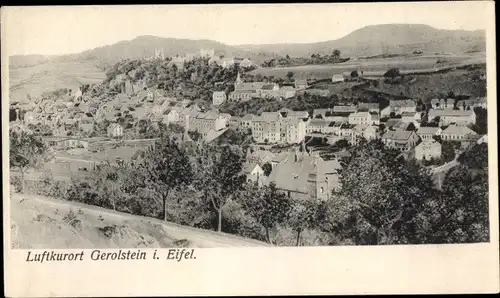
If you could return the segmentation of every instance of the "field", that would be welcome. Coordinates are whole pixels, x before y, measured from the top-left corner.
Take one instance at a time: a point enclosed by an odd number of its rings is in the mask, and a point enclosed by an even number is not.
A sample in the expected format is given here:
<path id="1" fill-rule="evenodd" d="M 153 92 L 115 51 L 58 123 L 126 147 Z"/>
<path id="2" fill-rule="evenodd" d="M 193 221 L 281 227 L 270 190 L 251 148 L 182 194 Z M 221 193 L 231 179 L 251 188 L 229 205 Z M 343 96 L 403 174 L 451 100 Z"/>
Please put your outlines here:
<path id="1" fill-rule="evenodd" d="M 95 66 L 93 61 L 72 61 L 70 62 L 49 62 L 28 67 L 10 68 L 9 71 L 10 99 L 15 101 L 24 100 L 28 94 L 32 97 L 36 97 L 44 92 L 51 91 L 61 88 L 66 88 L 74 90 L 82 84 L 93 84 L 101 82 L 105 76 L 104 72 Z"/>
<path id="2" fill-rule="evenodd" d="M 53 199 L 41 196 L 13 193 L 10 200 L 11 206 L 10 222 L 11 232 L 11 242 L 13 248 L 57 249 L 70 248 L 86 249 L 105 248 L 145 248 L 160 247 L 164 248 L 175 247 L 246 247 L 269 246 L 265 243 L 228 234 L 187 227 L 161 221 L 156 219 L 131 215 L 84 204 Z"/>
<path id="3" fill-rule="evenodd" d="M 353 60 L 344 63 L 324 65 L 308 65 L 292 67 L 274 68 L 259 68 L 249 73 L 253 75 L 260 74 L 266 76 L 280 77 L 285 78 L 288 72 L 293 72 L 296 78 L 305 78 L 322 79 L 331 78 L 332 74 L 356 70 L 358 69 L 363 71 L 365 76 L 382 76 L 389 68 L 399 68 L 402 72 L 425 71 L 431 72 L 439 68 L 474 64 L 485 63 L 485 53 L 471 53 L 473 54 L 453 55 L 429 55 L 411 56 L 388 58 L 363 59 Z"/>

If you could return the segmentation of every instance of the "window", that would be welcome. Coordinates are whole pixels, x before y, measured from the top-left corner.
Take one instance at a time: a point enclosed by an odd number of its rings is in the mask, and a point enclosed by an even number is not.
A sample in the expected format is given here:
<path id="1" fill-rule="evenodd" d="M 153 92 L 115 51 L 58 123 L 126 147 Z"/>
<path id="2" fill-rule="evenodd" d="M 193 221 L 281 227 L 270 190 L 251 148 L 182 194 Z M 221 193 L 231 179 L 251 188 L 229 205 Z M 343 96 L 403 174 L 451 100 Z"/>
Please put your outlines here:
<path id="1" fill-rule="evenodd" d="M 324 193 L 324 189 L 322 186 L 320 189 L 320 193 L 323 194 Z"/>

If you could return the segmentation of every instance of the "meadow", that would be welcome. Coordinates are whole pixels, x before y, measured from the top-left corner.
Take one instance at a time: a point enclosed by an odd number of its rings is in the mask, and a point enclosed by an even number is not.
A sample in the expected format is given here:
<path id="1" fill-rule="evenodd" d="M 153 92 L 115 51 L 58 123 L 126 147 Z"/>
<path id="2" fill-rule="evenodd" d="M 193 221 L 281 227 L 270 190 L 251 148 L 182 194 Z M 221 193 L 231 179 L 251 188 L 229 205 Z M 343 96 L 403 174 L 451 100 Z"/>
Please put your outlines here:
<path id="1" fill-rule="evenodd" d="M 444 55 L 417 55 L 401 56 L 390 58 L 358 59 L 350 60 L 344 63 L 319 65 L 308 65 L 291 67 L 263 68 L 262 67 L 252 71 L 250 74 L 255 75 L 260 74 L 264 76 L 270 76 L 286 78 L 287 72 L 293 72 L 295 78 L 322 79 L 330 78 L 333 74 L 356 70 L 362 70 L 365 76 L 382 76 L 389 68 L 399 68 L 402 73 L 421 72 L 433 72 L 437 69 L 467 65 L 485 63 L 485 53 L 472 53 L 470 54 Z"/>
<path id="2" fill-rule="evenodd" d="M 9 68 L 10 100 L 15 101 L 24 100 L 28 94 L 32 97 L 36 97 L 45 92 L 49 92 L 61 88 L 66 88 L 74 90 L 83 84 L 93 84 L 100 83 L 105 77 L 105 73 L 95 65 L 95 61 L 85 61 L 49 62 L 27 67 Z"/>

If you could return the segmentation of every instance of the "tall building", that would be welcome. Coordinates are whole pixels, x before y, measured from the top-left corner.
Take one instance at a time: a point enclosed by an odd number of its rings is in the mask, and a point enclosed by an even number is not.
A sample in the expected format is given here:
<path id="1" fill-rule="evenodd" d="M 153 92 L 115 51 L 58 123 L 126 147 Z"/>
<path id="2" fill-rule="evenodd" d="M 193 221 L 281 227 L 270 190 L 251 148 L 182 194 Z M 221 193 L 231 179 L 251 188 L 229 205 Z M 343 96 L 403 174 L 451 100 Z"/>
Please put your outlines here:
<path id="1" fill-rule="evenodd" d="M 156 59 L 160 58 L 158 59 L 165 59 L 164 55 L 164 51 L 163 48 L 159 49 L 155 48 L 155 53 L 154 58 Z"/>

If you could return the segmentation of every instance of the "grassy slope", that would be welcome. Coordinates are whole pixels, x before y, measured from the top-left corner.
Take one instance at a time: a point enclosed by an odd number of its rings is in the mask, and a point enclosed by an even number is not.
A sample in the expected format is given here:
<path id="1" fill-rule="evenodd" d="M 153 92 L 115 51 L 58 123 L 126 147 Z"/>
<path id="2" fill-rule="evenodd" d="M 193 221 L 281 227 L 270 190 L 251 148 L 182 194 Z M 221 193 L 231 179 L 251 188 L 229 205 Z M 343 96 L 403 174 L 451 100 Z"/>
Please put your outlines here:
<path id="1" fill-rule="evenodd" d="M 319 79 L 331 78 L 333 74 L 360 69 L 364 71 L 365 75 L 381 75 L 391 68 L 398 68 L 405 71 L 416 70 L 422 70 L 427 69 L 430 71 L 437 67 L 442 67 L 468 64 L 485 63 L 485 53 L 475 53 L 467 55 L 437 56 L 430 55 L 422 56 L 414 56 L 387 58 L 381 58 L 354 60 L 343 63 L 324 65 L 309 65 L 293 67 L 271 68 L 259 68 L 249 73 L 253 75 L 259 74 L 267 76 L 283 77 L 284 79 L 289 71 L 293 72 L 296 78 L 308 78 L 312 77 Z M 438 59 L 446 62 L 437 64 Z"/>
<path id="2" fill-rule="evenodd" d="M 49 62 L 28 67 L 9 68 L 10 92 L 10 98 L 14 100 L 24 100 L 27 94 L 36 97 L 44 92 L 51 91 L 61 88 L 68 88 L 74 90 L 82 84 L 93 84 L 101 82 L 105 76 L 104 72 L 95 66 L 95 62 L 90 60 L 83 61 L 59 62 Z"/>
<path id="3" fill-rule="evenodd" d="M 164 222 L 155 219 L 127 214 L 74 202 L 62 201 L 40 196 L 19 194 L 15 193 L 11 198 L 11 240 L 13 248 L 50 248 L 54 249 L 63 248 L 127 248 L 150 247 L 177 247 L 181 246 L 196 247 L 241 247 L 268 246 L 265 243 L 232 235 L 197 229 Z M 76 216 L 71 220 L 67 218 L 71 209 Z"/>

